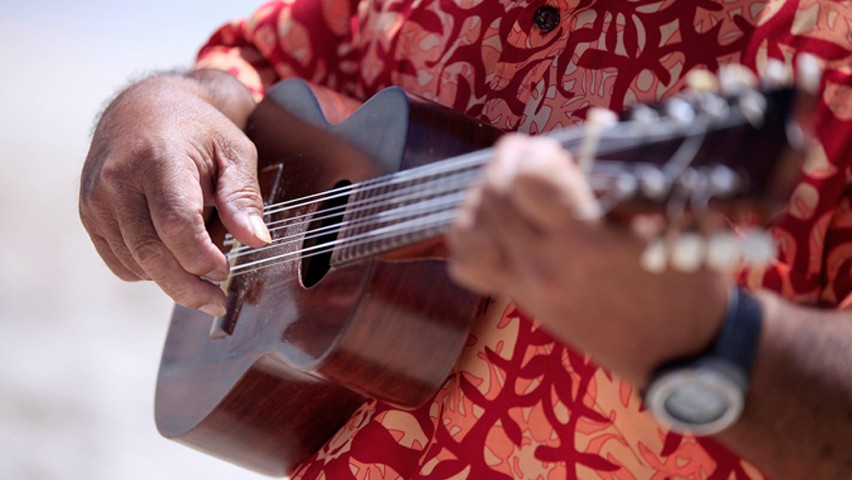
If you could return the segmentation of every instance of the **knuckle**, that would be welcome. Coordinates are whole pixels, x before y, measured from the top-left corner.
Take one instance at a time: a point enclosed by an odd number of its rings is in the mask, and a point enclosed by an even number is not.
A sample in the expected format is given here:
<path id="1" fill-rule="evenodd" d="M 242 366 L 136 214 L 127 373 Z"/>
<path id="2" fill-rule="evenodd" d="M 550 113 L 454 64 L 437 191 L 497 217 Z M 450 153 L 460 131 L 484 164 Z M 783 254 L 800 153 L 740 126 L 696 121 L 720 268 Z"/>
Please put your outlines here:
<path id="1" fill-rule="evenodd" d="M 222 198 L 225 202 L 242 206 L 259 206 L 260 193 L 255 185 L 249 184 L 246 184 L 230 189 L 222 195 Z"/>
<path id="2" fill-rule="evenodd" d="M 152 278 L 161 278 L 164 272 L 165 267 L 166 255 L 164 248 L 160 242 L 156 240 L 145 240 L 134 246 L 133 251 L 134 257 L 138 263 L 146 272 L 150 274 Z"/>
<path id="3" fill-rule="evenodd" d="M 163 236 L 172 238 L 184 236 L 192 234 L 194 229 L 192 219 L 192 213 L 174 203 L 171 203 L 158 213 L 156 220 L 157 224 L 161 230 Z"/>
<path id="4" fill-rule="evenodd" d="M 255 145 L 243 132 L 229 124 L 229 129 L 224 132 L 214 140 L 214 146 L 220 160 L 225 164 L 237 164 L 246 163 L 253 164 L 257 157 L 257 149 Z"/>
<path id="5" fill-rule="evenodd" d="M 129 175 L 128 170 L 123 163 L 116 161 L 108 161 L 102 166 L 99 177 L 101 184 L 109 186 L 122 184 L 126 181 Z"/>
<path id="6" fill-rule="evenodd" d="M 246 160 L 252 161 L 257 158 L 258 154 L 256 145 L 244 134 L 240 130 L 240 133 L 234 137 L 234 147 Z"/>
<path id="7" fill-rule="evenodd" d="M 199 276 L 207 275 L 215 270 L 218 266 L 216 260 L 207 255 L 204 255 L 202 249 L 198 248 L 199 249 L 192 249 L 186 258 L 181 260 L 181 264 L 185 270 L 194 275 Z"/>

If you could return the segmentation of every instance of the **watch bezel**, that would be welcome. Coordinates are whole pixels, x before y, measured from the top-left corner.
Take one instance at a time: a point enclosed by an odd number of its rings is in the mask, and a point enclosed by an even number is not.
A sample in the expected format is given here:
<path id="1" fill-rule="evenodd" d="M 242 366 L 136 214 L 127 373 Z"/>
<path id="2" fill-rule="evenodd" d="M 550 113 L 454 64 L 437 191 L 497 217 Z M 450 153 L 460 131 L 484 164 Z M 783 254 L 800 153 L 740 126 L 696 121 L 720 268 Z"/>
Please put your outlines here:
<path id="1" fill-rule="evenodd" d="M 677 433 L 686 433 L 698 436 L 713 435 L 729 427 L 739 419 L 744 408 L 747 381 L 745 373 L 739 368 L 721 359 L 702 359 L 702 361 L 661 372 L 652 382 L 645 395 L 646 406 L 656 418 L 673 431 Z M 693 388 L 698 385 L 704 389 L 713 391 L 716 396 L 725 402 L 726 408 L 723 414 L 709 422 L 696 421 L 690 422 L 670 412 L 667 407 L 667 403 L 671 396 L 685 388 Z"/>

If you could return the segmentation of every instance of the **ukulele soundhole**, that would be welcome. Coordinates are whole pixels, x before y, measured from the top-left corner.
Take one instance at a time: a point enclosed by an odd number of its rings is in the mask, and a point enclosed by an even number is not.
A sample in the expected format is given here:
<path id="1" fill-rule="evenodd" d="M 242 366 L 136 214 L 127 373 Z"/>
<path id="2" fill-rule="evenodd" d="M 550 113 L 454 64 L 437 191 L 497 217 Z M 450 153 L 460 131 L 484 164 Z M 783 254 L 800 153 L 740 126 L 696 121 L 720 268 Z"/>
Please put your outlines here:
<path id="1" fill-rule="evenodd" d="M 317 284 L 329 271 L 334 247 L 346 209 L 349 195 L 345 193 L 330 194 L 327 199 L 321 203 L 314 215 L 313 219 L 305 233 L 301 267 L 301 280 L 304 287 L 310 288 Z M 334 186 L 334 191 L 352 184 L 347 180 L 343 180 Z"/>

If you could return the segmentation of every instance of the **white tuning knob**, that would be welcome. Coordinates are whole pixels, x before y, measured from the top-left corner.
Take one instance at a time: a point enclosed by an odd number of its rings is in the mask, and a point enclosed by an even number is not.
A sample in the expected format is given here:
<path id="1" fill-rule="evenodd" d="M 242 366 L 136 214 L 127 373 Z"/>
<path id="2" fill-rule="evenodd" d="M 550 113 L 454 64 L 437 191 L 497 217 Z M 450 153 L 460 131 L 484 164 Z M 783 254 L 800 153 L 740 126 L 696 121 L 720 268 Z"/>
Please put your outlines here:
<path id="1" fill-rule="evenodd" d="M 637 169 L 637 177 L 639 182 L 639 186 L 643 196 L 653 201 L 663 201 L 670 192 L 670 181 L 664 172 L 659 167 L 648 165 Z"/>
<path id="2" fill-rule="evenodd" d="M 813 95 L 817 95 L 824 67 L 822 60 L 812 54 L 806 53 L 802 53 L 797 56 L 796 61 L 797 70 L 796 71 L 796 85 L 803 91 Z"/>
<path id="3" fill-rule="evenodd" d="M 776 59 L 768 59 L 764 70 L 762 82 L 766 88 L 782 87 L 792 85 L 793 81 L 793 74 L 791 66 L 780 60 Z"/>
<path id="4" fill-rule="evenodd" d="M 741 239 L 736 235 L 728 231 L 724 230 L 712 234 L 708 239 L 707 243 L 705 264 L 710 268 L 722 272 L 731 272 L 740 261 L 742 252 L 741 245 Z"/>
<path id="5" fill-rule="evenodd" d="M 687 101 L 681 98 L 676 97 L 671 99 L 664 104 L 664 109 L 667 116 L 674 120 L 679 124 L 683 126 L 689 125 L 696 119 L 696 112 L 694 107 Z"/>
<path id="6" fill-rule="evenodd" d="M 667 269 L 667 249 L 663 238 L 657 238 L 650 243 L 643 252 L 640 258 L 640 264 L 643 269 L 648 272 L 657 274 L 662 273 Z"/>
<path id="7" fill-rule="evenodd" d="M 754 267 L 767 265 L 775 259 L 776 253 L 776 249 L 774 241 L 770 233 L 766 230 L 756 228 L 746 231 L 742 238 L 742 259 L 746 264 Z"/>
<path id="8" fill-rule="evenodd" d="M 699 235 L 694 233 L 685 233 L 675 240 L 671 253 L 671 265 L 673 269 L 683 272 L 688 273 L 697 271 L 703 265 L 705 247 L 703 238 Z"/>
<path id="9" fill-rule="evenodd" d="M 756 88 L 758 83 L 757 77 L 751 70 L 744 66 L 739 64 L 730 64 L 720 67 L 718 75 L 721 92 L 726 95 L 735 95 L 744 90 L 752 90 Z"/>
<path id="10" fill-rule="evenodd" d="M 714 196 L 724 197 L 733 196 L 740 190 L 742 181 L 740 175 L 727 166 L 719 164 L 713 166 L 708 175 L 709 186 Z"/>
<path id="11" fill-rule="evenodd" d="M 697 69 L 689 72 L 686 76 L 686 83 L 690 91 L 698 93 L 717 93 L 719 90 L 719 79 L 711 72 L 704 69 Z"/>

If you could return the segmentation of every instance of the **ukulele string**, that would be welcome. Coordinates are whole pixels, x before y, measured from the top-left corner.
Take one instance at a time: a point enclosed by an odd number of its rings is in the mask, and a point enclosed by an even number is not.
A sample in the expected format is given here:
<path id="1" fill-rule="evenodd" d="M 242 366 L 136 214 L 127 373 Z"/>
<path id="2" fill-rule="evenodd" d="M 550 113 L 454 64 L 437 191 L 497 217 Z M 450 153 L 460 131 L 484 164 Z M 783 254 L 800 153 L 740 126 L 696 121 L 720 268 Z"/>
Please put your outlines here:
<path id="1" fill-rule="evenodd" d="M 282 258 L 299 255 L 302 259 L 305 253 L 316 255 L 333 251 L 336 247 L 345 244 L 349 247 L 359 246 L 366 243 L 389 239 L 401 235 L 425 230 L 431 226 L 441 226 L 441 222 L 450 222 L 455 214 L 455 208 L 448 208 L 446 218 L 439 222 L 427 223 L 421 218 L 414 218 L 403 224 L 387 226 L 350 237 L 245 263 L 234 267 L 234 273 L 249 268 L 256 270 L 273 262 L 276 266 Z M 654 125 L 643 125 L 639 131 L 627 121 L 607 130 L 607 136 L 602 140 L 607 140 L 606 147 L 601 149 L 603 154 L 620 151 L 639 144 L 675 138 L 684 129 L 673 120 L 662 119 Z M 345 191 L 366 185 L 369 191 L 406 181 L 406 177 L 413 179 L 425 178 L 424 171 L 431 170 L 438 172 L 460 170 L 457 161 L 463 158 L 468 169 L 484 165 L 491 155 L 492 150 L 488 149 L 419 168 L 407 170 L 390 175 L 350 185 L 337 190 Z M 582 128 L 561 131 L 552 135 L 570 151 L 573 143 L 582 138 Z M 715 122 L 721 127 L 742 123 L 729 117 L 726 122 Z M 304 198 L 296 200 L 304 204 L 320 203 L 325 194 L 318 194 L 313 202 L 303 202 Z M 277 204 L 273 207 L 279 208 L 283 205 L 288 205 L 279 211 L 285 211 L 294 207 L 292 201 Z M 628 130 L 632 135 L 618 135 L 617 130 Z M 302 226 L 310 221 L 292 222 L 289 226 L 297 225 Z M 447 181 L 443 177 L 432 181 Z M 302 242 L 307 238 L 299 237 L 298 241 Z M 327 213 L 321 210 L 312 214 Z M 689 129 L 693 135 L 695 126 Z M 599 160 L 595 166 L 603 163 Z M 367 223 L 373 219 L 364 219 Z M 332 228 L 341 228 L 338 224 Z M 590 179 L 595 177 L 594 171 Z M 280 242 L 275 246 L 283 246 Z M 340 216 L 339 212 L 333 216 Z"/>
<path id="2" fill-rule="evenodd" d="M 442 188 L 428 191 L 429 197 L 422 194 L 428 190 L 421 185 L 416 189 L 409 189 L 404 196 L 394 195 L 398 192 L 390 192 L 386 194 L 392 201 L 371 203 L 367 201 L 367 206 L 351 209 L 341 207 L 322 211 L 330 214 L 318 217 L 309 213 L 300 217 L 311 218 L 310 222 L 294 222 L 271 230 L 278 231 L 287 228 L 303 227 L 308 223 L 340 217 L 342 213 L 351 213 L 365 211 L 381 206 L 394 207 L 384 209 L 374 214 L 338 222 L 333 224 L 311 229 L 307 233 L 300 231 L 277 238 L 271 243 L 264 246 L 255 248 L 243 246 L 231 250 L 228 254 L 228 259 L 234 259 L 279 247 L 295 242 L 302 242 L 321 237 L 334 230 L 343 232 L 352 231 L 362 227 L 373 228 L 385 225 L 389 222 L 409 218 L 415 218 L 423 211 L 429 212 L 436 208 L 455 207 L 461 203 L 467 190 L 480 176 L 478 171 L 468 172 L 462 177 L 455 177 L 451 183 L 443 179 L 437 179 L 434 183 Z M 590 178 L 593 187 L 599 187 L 609 180 L 596 175 Z M 398 203 L 412 199 L 417 201 L 402 205 Z"/>
<path id="3" fill-rule="evenodd" d="M 353 189 L 361 187 L 364 191 L 378 188 L 382 188 L 406 181 L 439 174 L 456 169 L 461 169 L 483 166 L 493 155 L 493 148 L 488 148 L 419 167 L 405 170 L 298 198 L 265 206 L 265 214 L 281 213 L 291 209 L 307 206 L 348 195 Z M 600 143 L 611 147 L 617 141 L 627 141 L 628 145 L 621 145 L 609 149 L 610 152 L 632 147 L 640 144 L 672 139 L 685 130 L 691 130 L 696 127 L 695 122 L 685 128 L 681 120 L 667 117 L 662 117 L 652 124 L 636 121 L 624 121 L 607 129 L 600 138 Z M 563 147 L 573 152 L 585 136 L 585 127 L 574 127 L 548 133 L 546 136 L 560 142 Z M 701 113 L 694 118 L 706 125 L 713 120 L 717 129 L 741 124 L 747 119 L 740 109 L 732 112 L 726 119 L 712 119 L 709 115 Z M 606 154 L 608 150 L 602 149 L 601 153 Z"/>
<path id="4" fill-rule="evenodd" d="M 352 213 L 356 213 L 373 208 L 383 208 L 392 206 L 415 195 L 434 184 L 439 184 L 443 188 L 433 189 L 439 192 L 453 187 L 457 184 L 445 185 L 452 179 L 470 187 L 470 178 L 478 177 L 480 169 L 492 155 L 489 150 L 477 152 L 475 156 L 470 154 L 457 157 L 432 168 L 426 168 L 432 165 L 399 172 L 391 176 L 380 177 L 332 190 L 332 195 L 316 194 L 291 201 L 269 205 L 267 214 L 284 212 L 288 210 L 307 206 L 352 194 L 361 195 L 372 190 L 386 188 L 406 182 L 416 182 L 403 189 L 372 196 L 343 205 L 315 211 L 267 223 L 272 228 L 271 232 L 286 228 L 300 227 L 304 224 L 336 217 L 344 210 Z M 582 133 L 570 131 L 571 135 L 564 135 L 557 139 L 569 150 L 573 147 L 572 143 L 582 138 Z M 624 135 L 617 135 L 612 138 L 607 138 L 612 146 L 616 140 L 632 142 L 627 145 L 619 145 L 611 150 L 629 148 L 641 139 L 637 136 L 634 140 Z M 234 253 L 252 249 L 247 246 L 239 246 Z M 234 244 L 234 239 L 229 236 L 225 243 L 226 246 Z M 437 176 L 448 171 L 457 176 Z M 468 179 L 457 177 L 461 173 L 466 173 Z M 312 197 L 313 201 L 303 201 Z M 611 135 L 618 132 L 607 132 Z"/>
<path id="5" fill-rule="evenodd" d="M 355 189 L 359 188 L 363 191 L 368 191 L 383 188 L 391 187 L 396 184 L 421 178 L 438 175 L 455 170 L 474 168 L 483 165 L 492 155 L 493 149 L 484 149 L 412 169 L 404 170 L 355 183 L 304 197 L 269 205 L 264 208 L 266 214 L 284 213 L 288 210 L 324 202 L 350 194 Z M 306 199 L 312 200 L 305 202 Z"/>
<path id="6" fill-rule="evenodd" d="M 350 248 L 406 235 L 420 233 L 437 229 L 439 233 L 448 228 L 451 222 L 456 216 L 456 207 L 463 201 L 467 188 L 456 189 L 454 197 L 434 198 L 417 204 L 404 206 L 378 222 L 373 218 L 367 218 L 357 222 L 336 224 L 313 230 L 306 234 L 296 233 L 280 239 L 277 243 L 258 248 L 233 256 L 229 254 L 228 259 L 235 258 L 275 249 L 279 250 L 288 245 L 301 244 L 306 241 L 321 237 L 336 229 L 343 231 L 354 226 L 369 226 L 370 230 L 340 239 L 243 263 L 232 268 L 230 275 L 234 276 L 258 270 L 264 265 L 271 267 L 292 261 L 332 252 L 338 247 L 343 246 Z M 405 218 L 405 222 L 394 223 L 376 226 L 383 222 L 394 221 Z M 416 211 L 426 211 L 425 215 L 415 215 Z"/>
<path id="7" fill-rule="evenodd" d="M 492 151 L 488 150 L 474 152 L 440 162 L 441 165 L 429 165 L 371 179 L 292 200 L 264 206 L 264 216 L 268 216 L 310 206 L 351 195 L 353 192 L 363 194 L 368 192 L 392 187 L 404 183 L 437 176 L 447 171 L 461 171 L 481 167 L 490 156 Z M 388 199 L 387 195 L 382 196 L 369 196 L 355 203 L 316 211 L 267 223 L 267 226 L 282 225 L 289 222 L 297 222 L 306 218 L 314 218 L 318 214 L 334 213 L 337 209 L 345 209 L 347 205 L 356 206 L 362 205 L 378 199 Z M 226 246 L 235 242 L 230 236 L 225 242 Z M 440 180 L 447 177 L 441 177 L 436 180 Z M 377 207 L 384 206 L 377 203 Z"/>
<path id="8" fill-rule="evenodd" d="M 269 257 L 238 265 L 232 268 L 230 274 L 231 278 L 255 271 L 280 265 L 332 252 L 339 241 L 326 244 L 317 245 L 294 251 L 286 252 Z M 423 231 L 424 227 L 440 229 L 449 226 L 449 222 L 455 217 L 455 209 L 449 209 L 432 214 L 433 219 L 420 220 L 415 223 L 391 225 L 387 227 L 388 232 L 393 232 L 394 236 L 399 236 Z M 376 232 L 367 232 L 347 239 L 352 247 L 370 244 L 375 241 Z"/>
<path id="9" fill-rule="evenodd" d="M 455 197 L 445 196 L 398 207 L 377 221 L 373 216 L 350 222 L 343 222 L 314 229 L 307 233 L 295 233 L 278 239 L 272 244 L 260 248 L 241 251 L 235 255 L 228 255 L 229 260 L 272 250 L 279 251 L 283 248 L 303 243 L 310 240 L 319 238 L 336 229 L 342 232 L 354 230 L 361 227 L 369 230 L 328 242 L 258 259 L 235 266 L 232 270 L 232 275 L 254 271 L 265 265 L 271 267 L 292 260 L 297 260 L 311 256 L 332 252 L 339 247 L 351 248 L 409 234 L 427 231 L 439 227 L 447 228 L 455 217 L 458 205 L 462 202 L 467 189 L 470 185 L 469 181 L 461 188 L 455 190 Z M 609 178 L 602 179 L 597 175 L 589 179 L 594 187 L 601 180 L 608 182 Z M 404 219 L 404 222 L 386 224 Z"/>
<path id="10" fill-rule="evenodd" d="M 391 214 L 407 207 L 424 208 L 421 204 L 433 198 L 445 195 L 452 195 L 463 191 L 472 185 L 473 180 L 479 177 L 479 171 L 459 172 L 453 176 L 413 185 L 397 191 L 385 192 L 379 195 L 332 208 L 324 209 L 269 223 L 271 233 L 285 229 L 302 227 L 309 223 L 320 222 L 340 217 L 345 213 L 350 216 L 350 220 L 337 223 L 342 227 L 357 225 L 360 222 L 374 220 L 386 220 L 384 214 Z M 253 249 L 246 246 L 242 246 L 231 250 L 231 254 Z M 315 232 L 335 228 L 336 224 L 311 230 Z M 355 216 L 362 213 L 371 211 L 376 209 L 380 210 L 372 215 Z M 282 237 L 274 240 L 270 246 L 287 237 Z M 356 191 L 356 195 L 362 192 Z"/>
<path id="11" fill-rule="evenodd" d="M 477 175 L 478 171 L 471 167 L 465 171 L 460 169 L 451 176 L 429 178 L 425 176 L 417 183 L 396 182 L 398 188 L 388 191 L 382 191 L 376 188 L 358 189 L 351 191 L 349 196 L 355 198 L 345 204 L 273 221 L 267 223 L 267 227 L 273 227 L 270 232 L 286 228 L 303 225 L 308 218 L 310 222 L 323 220 L 337 216 L 343 211 L 351 213 L 357 213 L 374 208 L 382 208 L 411 199 L 419 199 L 422 192 L 430 188 L 436 193 L 455 188 L 459 182 L 463 182 L 468 177 Z M 364 195 L 371 191 L 378 191 L 378 195 Z M 435 189 L 434 185 L 440 187 Z M 386 185 L 381 188 L 388 188 Z"/>
<path id="12" fill-rule="evenodd" d="M 264 213 L 268 215 L 285 212 L 289 210 L 324 202 L 350 194 L 354 189 L 359 188 L 365 191 L 388 187 L 403 182 L 427 177 L 440 175 L 457 170 L 482 167 L 493 155 L 493 148 L 488 148 L 441 161 L 411 169 L 405 170 L 302 197 L 265 206 Z M 580 127 L 547 134 L 558 141 L 566 148 L 570 150 L 583 138 L 584 130 Z M 618 125 L 605 132 L 613 137 L 602 137 L 602 141 L 614 142 L 620 140 L 637 140 L 648 137 L 644 132 L 634 132 L 632 136 L 618 131 L 622 129 L 630 131 L 629 125 Z M 653 136 L 652 132 L 646 133 Z"/>
<path id="13" fill-rule="evenodd" d="M 427 214 L 443 208 L 455 208 L 464 199 L 465 188 L 459 188 L 440 197 L 435 197 L 421 201 L 415 204 L 403 205 L 384 211 L 379 214 L 353 220 L 349 220 L 313 229 L 306 232 L 301 231 L 278 238 L 272 243 L 258 248 L 240 250 L 234 253 L 229 252 L 228 259 L 234 259 L 294 243 L 298 243 L 322 237 L 331 232 L 337 230 L 346 233 L 356 231 L 361 227 L 372 228 L 379 228 L 393 222 L 404 219 L 417 219 L 425 210 Z"/>

